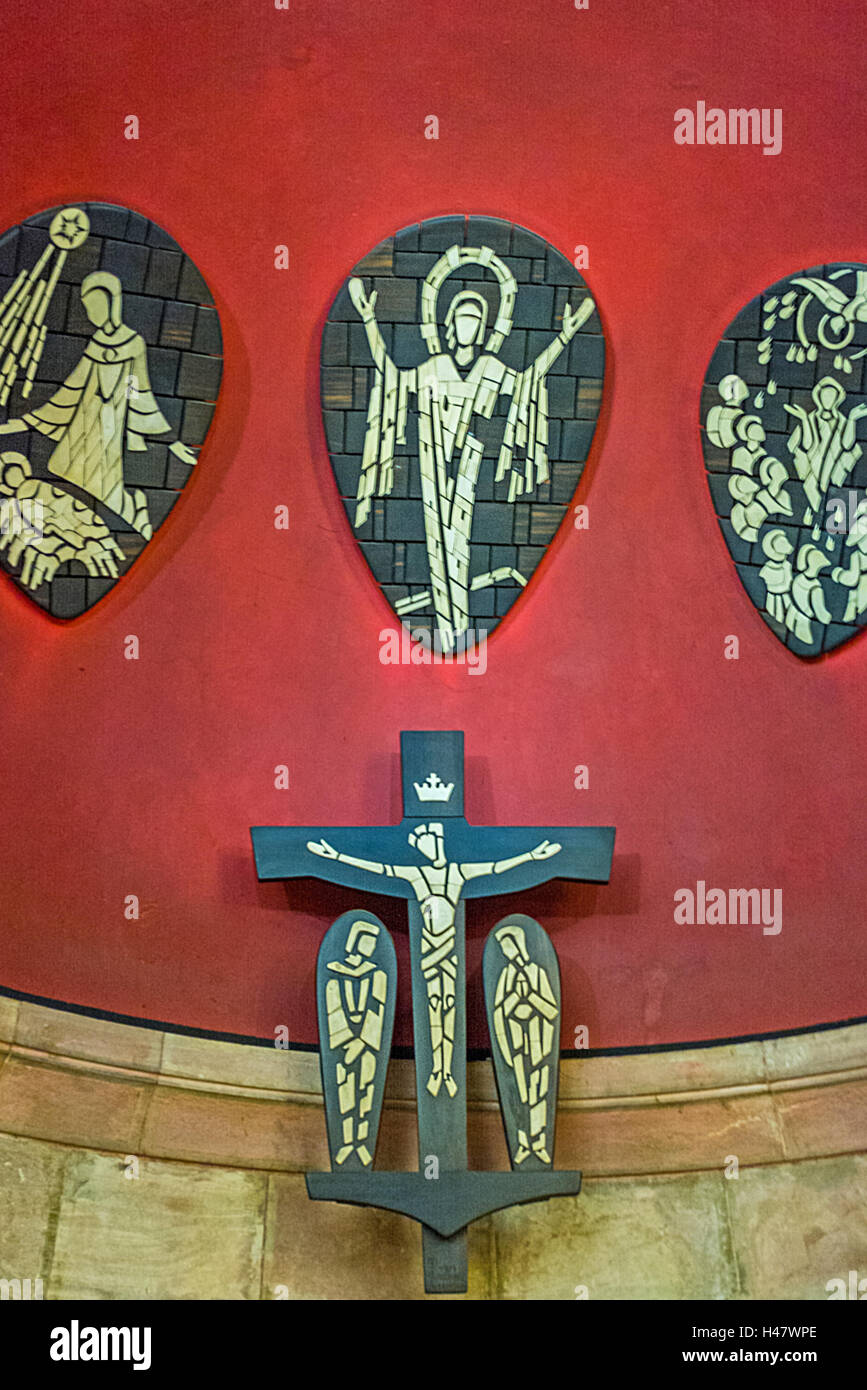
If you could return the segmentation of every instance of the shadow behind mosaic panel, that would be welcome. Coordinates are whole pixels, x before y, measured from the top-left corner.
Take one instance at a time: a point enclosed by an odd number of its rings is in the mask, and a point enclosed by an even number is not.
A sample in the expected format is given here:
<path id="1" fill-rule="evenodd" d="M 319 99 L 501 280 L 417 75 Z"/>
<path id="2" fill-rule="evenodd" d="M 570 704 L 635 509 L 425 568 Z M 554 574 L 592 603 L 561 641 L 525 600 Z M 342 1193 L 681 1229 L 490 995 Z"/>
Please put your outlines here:
<path id="1" fill-rule="evenodd" d="M 419 464 L 417 411 L 409 403 L 405 442 L 396 449 L 393 487 L 388 497 L 375 498 L 365 523 L 355 528 L 354 517 L 374 369 L 365 329 L 346 287 L 351 277 L 361 277 L 367 292 L 377 292 L 376 315 L 386 349 L 398 369 L 417 368 L 429 355 L 420 330 L 422 288 L 426 277 L 449 246 L 487 246 L 503 259 L 518 283 L 512 327 L 496 355 L 512 370 L 525 371 L 561 329 L 564 304 L 574 307 L 585 297 L 586 283 L 571 263 L 543 239 L 517 225 L 496 218 L 448 216 L 409 226 L 384 240 L 356 265 L 334 301 L 323 334 L 321 358 L 322 407 L 326 437 L 338 488 L 352 528 L 378 584 L 392 607 L 429 581 Z M 535 487 L 529 499 L 507 502 L 508 481 L 495 482 L 496 465 L 511 398 L 502 395 L 489 421 L 474 413 L 471 429 L 485 444 L 475 497 L 470 546 L 470 579 L 505 566 L 530 578 L 565 515 L 587 459 L 601 402 L 606 347 L 599 318 L 595 310 L 553 365 L 547 378 L 550 480 Z M 439 297 L 437 317 L 441 337 L 450 302 L 463 288 L 479 292 L 487 299 L 489 327 L 496 318 L 499 291 L 495 275 L 485 267 L 466 266 L 446 280 Z M 490 632 L 525 590 L 517 582 L 504 582 L 469 593 L 469 621 L 478 634 Z M 429 608 L 402 618 L 412 630 L 435 628 L 436 620 Z"/>
<path id="2" fill-rule="evenodd" d="M 867 428 L 867 339 L 867 267 L 837 263 L 802 270 L 777 282 L 748 304 L 733 320 L 713 354 L 701 397 L 702 443 L 711 497 L 721 530 L 745 590 L 774 634 L 795 654 L 807 658 L 826 653 L 859 633 L 867 621 L 867 459 L 863 454 Z"/>
<path id="3" fill-rule="evenodd" d="M 221 380 L 222 346 L 218 316 L 209 289 L 196 267 L 173 238 L 144 216 L 118 205 L 78 202 L 91 221 L 85 243 L 67 254 L 45 318 L 48 333 L 31 395 L 22 397 L 23 376 L 16 381 L 1 418 L 10 420 L 38 408 L 55 393 L 79 361 L 95 329 L 83 311 L 80 284 L 92 271 L 112 271 L 122 282 L 123 322 L 144 338 L 152 393 L 172 432 L 148 442 L 145 452 L 124 451 L 123 480 L 126 487 L 143 491 L 155 536 L 195 469 L 168 452 L 174 438 L 196 451 L 208 433 Z M 118 579 L 91 576 L 77 559 L 60 564 L 52 580 L 32 589 L 21 583 L 19 569 L 0 553 L 0 564 L 36 603 L 56 617 L 73 618 L 100 600 Z M 48 228 L 60 208 L 54 208 L 24 221 L 0 237 L 0 297 L 6 293 L 21 270 L 33 267 L 48 244 Z M 81 491 L 80 496 L 107 525 L 125 558 L 117 564 L 120 579 L 149 542 L 93 496 Z M 46 466 L 56 441 L 32 430 L 2 437 L 0 445 L 26 455 L 35 478 L 56 483 Z"/>

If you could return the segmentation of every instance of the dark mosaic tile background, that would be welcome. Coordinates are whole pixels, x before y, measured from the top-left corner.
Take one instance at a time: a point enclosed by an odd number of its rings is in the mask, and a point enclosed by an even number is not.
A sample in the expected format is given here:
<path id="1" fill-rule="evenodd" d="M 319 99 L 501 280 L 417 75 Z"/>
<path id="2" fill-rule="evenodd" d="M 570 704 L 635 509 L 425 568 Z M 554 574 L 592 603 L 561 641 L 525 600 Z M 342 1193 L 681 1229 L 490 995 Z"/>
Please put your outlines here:
<path id="1" fill-rule="evenodd" d="M 444 251 L 453 245 L 489 246 L 511 269 L 518 285 L 511 332 L 496 355 L 515 370 L 525 370 L 561 329 L 564 304 L 581 302 L 587 285 L 572 263 L 541 238 L 519 226 L 494 218 L 449 216 L 409 226 L 377 245 L 346 277 L 361 276 L 367 293 L 377 290 L 376 316 L 389 354 L 399 368 L 413 368 L 429 356 L 420 332 L 422 283 Z M 530 493 L 530 499 L 507 503 L 508 478 L 495 485 L 494 474 L 511 396 L 501 397 L 490 421 L 474 415 L 471 431 L 485 442 L 471 536 L 471 578 L 501 566 L 513 566 L 529 580 L 568 509 L 588 455 L 601 402 L 605 347 L 599 316 L 595 311 L 561 354 L 548 375 L 550 480 Z M 394 487 L 389 498 L 375 499 L 364 525 L 354 527 L 355 502 L 366 428 L 368 395 L 374 374 L 366 333 L 344 283 L 334 302 L 322 335 L 321 380 L 324 427 L 336 480 L 352 528 L 375 578 L 390 604 L 427 585 L 429 577 L 422 510 L 415 397 L 409 399 L 405 445 L 396 446 Z M 438 298 L 438 320 L 444 345 L 443 324 L 452 297 L 465 287 L 484 294 L 489 306 L 488 331 L 495 320 L 500 292 L 493 272 L 481 267 L 448 276 Z M 470 621 L 477 631 L 490 632 L 525 590 L 514 582 L 494 585 L 470 594 Z M 432 611 L 425 609 L 403 619 L 413 629 L 436 627 Z"/>
<path id="2" fill-rule="evenodd" d="M 819 576 L 827 607 L 834 621 L 824 626 L 816 617 L 812 621 L 816 640 L 808 646 L 764 610 L 766 587 L 758 573 L 767 559 L 762 549 L 762 538 L 769 529 L 783 529 L 793 546 L 793 562 L 800 545 L 812 540 L 812 526 L 798 524 L 807 503 L 787 443 L 794 422 L 783 404 L 797 404 L 809 412 L 814 408 L 811 389 L 826 374 L 839 382 L 848 393 L 841 409 L 846 416 L 854 405 L 867 397 L 867 356 L 853 363 L 850 375 L 834 368 L 835 353 L 820 346 L 816 361 L 786 361 L 787 346 L 795 339 L 795 316 L 777 321 L 772 330 L 772 356 L 768 365 L 758 362 L 758 343 L 767 335 L 762 328 L 764 303 L 799 288 L 791 283 L 795 277 L 813 276 L 827 279 L 831 273 L 846 268 L 866 270 L 855 263 L 832 263 L 794 272 L 751 301 L 732 322 L 711 358 L 701 399 L 702 443 L 711 496 L 720 527 L 745 589 L 771 630 L 796 654 L 809 658 L 830 650 L 857 634 L 867 623 L 867 615 L 855 625 L 842 622 L 849 592 L 830 580 L 830 569 L 846 562 L 853 552 L 845 545 L 846 535 L 823 532 L 819 547 L 831 562 Z M 738 537 L 729 519 L 734 503 L 728 489 L 732 451 L 719 448 L 707 435 L 705 425 L 710 408 L 722 402 L 716 384 L 736 372 L 751 390 L 742 407 L 760 418 L 766 433 L 765 450 L 786 465 L 790 476 L 785 486 L 793 505 L 793 518 L 771 518 L 760 529 L 756 543 Z M 828 498 L 841 497 L 849 514 L 851 489 L 858 493 L 853 508 L 867 493 L 867 419 L 858 423 L 857 438 L 863 452 L 843 487 L 829 489 Z M 848 354 L 867 346 L 867 324 L 858 324 Z M 838 283 L 849 294 L 855 293 L 854 277 L 848 276 Z M 759 390 L 765 391 L 763 408 L 756 408 L 753 400 Z M 776 395 L 767 395 L 767 383 L 772 377 L 777 383 Z M 830 551 L 825 544 L 829 534 L 835 545 Z"/>
<path id="3" fill-rule="evenodd" d="M 123 283 L 123 321 L 146 341 L 151 388 L 173 433 L 148 444 L 147 452 L 124 452 L 124 480 L 128 488 L 142 488 L 154 531 L 151 543 L 87 493 L 76 492 L 105 521 L 126 557 L 118 563 L 118 579 L 152 542 L 194 470 L 167 451 L 175 438 L 195 450 L 204 442 L 213 414 L 222 372 L 222 340 L 212 294 L 191 259 L 155 222 L 123 207 L 97 203 L 66 204 L 83 208 L 90 218 L 90 234 L 79 249 L 68 253 L 45 320 L 49 332 L 30 397 L 21 398 L 22 379 L 17 380 L 1 419 L 20 417 L 48 400 L 79 360 L 93 330 L 81 304 L 79 285 L 94 270 L 113 271 Z M 19 584 L 27 595 L 57 618 L 73 618 L 97 602 L 119 581 L 104 577 L 92 578 L 77 560 L 60 565 L 53 580 L 33 591 Z M 0 297 L 22 268 L 31 269 L 48 243 L 47 230 L 59 207 L 37 214 L 0 237 Z M 25 434 L 0 436 L 0 450 L 13 450 L 28 456 L 34 475 L 60 485 L 46 466 L 56 442 L 31 429 Z M 0 555 L 0 566 L 17 582 L 17 568 Z"/>

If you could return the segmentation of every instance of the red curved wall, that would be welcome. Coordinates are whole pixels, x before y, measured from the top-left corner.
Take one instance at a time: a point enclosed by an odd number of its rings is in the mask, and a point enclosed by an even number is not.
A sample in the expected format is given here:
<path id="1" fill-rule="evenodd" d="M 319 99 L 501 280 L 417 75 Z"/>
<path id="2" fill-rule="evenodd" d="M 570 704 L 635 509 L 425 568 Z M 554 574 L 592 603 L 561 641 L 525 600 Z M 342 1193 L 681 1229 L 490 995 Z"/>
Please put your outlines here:
<path id="1" fill-rule="evenodd" d="M 791 656 L 769 633 L 741 587 L 710 506 L 697 425 L 701 382 L 717 339 L 746 300 L 786 273 L 827 260 L 866 260 L 864 164 L 855 154 L 863 11 L 857 3 L 676 4 L 546 1 L 333 4 L 179 0 L 124 6 L 6 2 L 0 120 L 3 137 L 0 225 L 65 200 L 89 198 L 135 206 L 178 238 L 214 289 L 225 340 L 224 389 L 196 477 L 134 572 L 88 615 L 66 626 L 43 615 L 7 580 L 0 589 L 3 755 L 0 987 L 178 1025 L 267 1037 L 283 1022 L 297 1041 L 315 1040 L 313 969 L 322 931 L 356 896 L 307 884 L 257 884 L 247 830 L 252 823 L 358 824 L 399 819 L 398 732 L 404 728 L 464 728 L 468 755 L 467 817 L 475 822 L 616 824 L 615 875 L 607 888 L 558 884 L 515 902 L 552 931 L 564 973 L 564 1046 L 585 1023 L 592 1048 L 668 1043 L 808 1026 L 866 1014 L 863 808 L 867 639 L 812 665 Z M 583 242 L 609 345 L 605 406 L 577 499 L 590 503 L 589 531 L 562 530 L 526 595 L 490 641 L 487 672 L 380 666 L 378 632 L 393 622 L 353 540 L 331 477 L 317 400 L 319 336 L 332 297 L 355 260 L 400 225 L 455 210 L 494 214 L 528 226 L 567 253 Z M 673 112 L 696 103 L 783 108 L 783 151 L 675 146 Z M 710 886 L 782 888 L 783 929 L 675 925 L 672 895 L 701 878 Z M 472 1043 L 484 1044 L 478 986 L 482 938 L 506 900 L 469 904 Z M 395 930 L 406 963 L 399 901 L 366 900 Z M 405 990 L 395 1041 L 411 1040 Z M 274 506 L 289 504 L 290 530 L 273 529 Z M 574 765 L 589 765 L 590 790 L 573 789 Z M 122 138 L 128 113 L 140 116 L 139 142 Z M 289 765 L 290 790 L 274 789 L 274 765 Z M 125 635 L 139 636 L 141 659 L 124 660 Z M 289 271 L 273 269 L 277 244 L 290 246 Z M 740 660 L 723 659 L 727 635 L 740 637 Z M 440 140 L 423 138 L 426 115 L 439 116 Z M 125 920 L 127 894 L 140 896 L 140 920 Z"/>

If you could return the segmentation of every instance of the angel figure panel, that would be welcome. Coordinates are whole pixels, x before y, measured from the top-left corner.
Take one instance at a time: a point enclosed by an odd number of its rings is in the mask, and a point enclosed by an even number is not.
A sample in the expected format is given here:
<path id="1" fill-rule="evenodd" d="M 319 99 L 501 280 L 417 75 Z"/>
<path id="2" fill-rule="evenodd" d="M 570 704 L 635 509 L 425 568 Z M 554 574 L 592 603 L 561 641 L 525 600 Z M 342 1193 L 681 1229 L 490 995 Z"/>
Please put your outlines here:
<path id="1" fill-rule="evenodd" d="M 220 382 L 222 351 L 218 317 L 204 280 L 176 242 L 151 221 L 128 209 L 105 204 L 84 203 L 39 214 L 0 238 L 0 436 L 0 563 L 27 595 L 56 618 L 74 618 L 98 601 L 126 572 L 163 522 L 192 474 L 212 416 Z"/>

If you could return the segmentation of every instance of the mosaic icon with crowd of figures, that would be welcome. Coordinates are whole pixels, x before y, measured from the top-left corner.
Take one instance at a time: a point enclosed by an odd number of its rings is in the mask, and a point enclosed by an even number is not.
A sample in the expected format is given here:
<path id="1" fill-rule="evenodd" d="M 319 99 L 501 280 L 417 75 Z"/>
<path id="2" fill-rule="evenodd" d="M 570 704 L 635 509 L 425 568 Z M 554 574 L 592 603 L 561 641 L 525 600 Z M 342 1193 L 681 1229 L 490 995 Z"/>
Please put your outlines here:
<path id="1" fill-rule="evenodd" d="M 737 316 L 714 354 L 704 394 L 703 442 L 711 492 L 722 532 L 748 594 L 770 628 L 799 657 L 813 657 L 833 649 L 857 634 L 867 621 L 867 467 L 863 447 L 867 414 L 867 267 L 852 264 L 831 264 L 798 273 L 775 284 Z"/>

